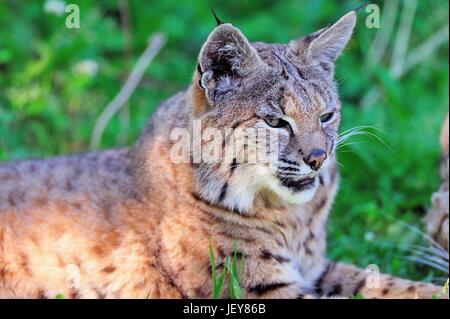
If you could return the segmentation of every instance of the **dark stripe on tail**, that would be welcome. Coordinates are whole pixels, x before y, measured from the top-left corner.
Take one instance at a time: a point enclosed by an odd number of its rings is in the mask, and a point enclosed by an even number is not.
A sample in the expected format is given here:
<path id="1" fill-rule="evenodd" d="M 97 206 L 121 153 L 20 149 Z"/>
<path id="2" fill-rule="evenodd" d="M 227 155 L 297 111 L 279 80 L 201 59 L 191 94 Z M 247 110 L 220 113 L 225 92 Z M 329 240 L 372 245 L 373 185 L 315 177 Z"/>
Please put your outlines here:
<path id="1" fill-rule="evenodd" d="M 329 262 L 328 264 L 322 273 L 318 278 L 316 281 L 315 286 L 316 290 L 315 291 L 320 297 L 323 293 L 323 289 L 322 286 L 324 279 L 328 273 L 334 269 L 336 265 L 336 263 L 334 262 Z"/>
<path id="2" fill-rule="evenodd" d="M 355 295 L 360 292 L 360 290 L 364 287 L 366 282 L 366 278 L 365 278 L 361 280 L 357 283 L 353 292 L 352 295 Z"/>

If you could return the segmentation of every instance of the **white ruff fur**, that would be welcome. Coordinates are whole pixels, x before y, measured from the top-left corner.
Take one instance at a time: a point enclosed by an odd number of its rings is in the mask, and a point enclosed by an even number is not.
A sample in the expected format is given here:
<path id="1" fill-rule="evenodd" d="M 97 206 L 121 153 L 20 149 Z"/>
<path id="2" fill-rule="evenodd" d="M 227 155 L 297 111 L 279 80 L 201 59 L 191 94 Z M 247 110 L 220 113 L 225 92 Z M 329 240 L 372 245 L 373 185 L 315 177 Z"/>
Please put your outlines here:
<path id="1" fill-rule="evenodd" d="M 261 189 L 267 188 L 271 190 L 283 200 L 291 204 L 305 204 L 313 199 L 319 185 L 318 177 L 310 188 L 300 192 L 296 192 L 282 185 L 280 180 L 275 175 L 267 165 L 253 165 L 245 169 L 237 168 L 227 190 L 227 195 L 222 204 L 229 209 L 235 209 L 241 212 L 250 212 L 254 203 L 255 197 Z M 319 175 L 315 172 L 309 171 L 307 177 L 313 177 Z"/>

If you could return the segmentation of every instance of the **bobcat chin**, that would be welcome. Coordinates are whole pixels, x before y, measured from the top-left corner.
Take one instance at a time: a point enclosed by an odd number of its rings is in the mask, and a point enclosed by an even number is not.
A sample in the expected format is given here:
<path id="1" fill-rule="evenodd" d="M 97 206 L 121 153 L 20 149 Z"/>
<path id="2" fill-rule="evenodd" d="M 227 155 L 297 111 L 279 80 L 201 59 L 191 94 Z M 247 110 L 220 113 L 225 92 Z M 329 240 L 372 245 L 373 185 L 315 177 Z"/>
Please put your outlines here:
<path id="1" fill-rule="evenodd" d="M 230 24 L 219 24 L 211 33 L 201 49 L 191 85 L 163 103 L 152 116 L 137 142 L 129 148 L 38 160 L 14 162 L 0 165 L 0 297 L 35 298 L 53 298 L 58 292 L 69 298 L 211 298 L 211 268 L 208 249 L 210 238 L 216 259 L 215 269 L 222 271 L 227 257 L 235 253 L 246 258 L 240 284 L 245 298 L 317 298 L 323 296 L 349 296 L 360 292 L 367 298 L 430 298 L 441 289 L 426 283 L 417 283 L 380 274 L 376 285 L 366 285 L 366 270 L 326 260 L 326 222 L 338 185 L 336 150 L 341 106 L 333 77 L 335 61 L 350 38 L 356 22 L 356 14 L 353 10 L 333 24 L 305 37 L 283 44 L 250 43 L 241 31 Z M 193 131 L 193 121 L 201 119 L 202 131 L 212 127 L 220 131 L 233 128 L 229 139 L 236 140 L 241 147 L 230 162 L 195 162 L 190 159 L 193 149 L 188 153 L 186 162 L 176 163 L 169 157 L 175 142 L 169 138 L 175 127 Z M 266 144 L 265 161 L 246 162 L 256 145 Z M 261 129 L 268 134 L 260 134 L 251 146 L 247 136 L 235 132 Z M 206 152 L 211 142 L 205 138 L 197 147 Z M 277 144 L 273 146 L 265 137 L 276 136 Z M 229 297 L 226 284 L 221 297 Z M 233 252 L 234 242 L 239 251 Z"/>

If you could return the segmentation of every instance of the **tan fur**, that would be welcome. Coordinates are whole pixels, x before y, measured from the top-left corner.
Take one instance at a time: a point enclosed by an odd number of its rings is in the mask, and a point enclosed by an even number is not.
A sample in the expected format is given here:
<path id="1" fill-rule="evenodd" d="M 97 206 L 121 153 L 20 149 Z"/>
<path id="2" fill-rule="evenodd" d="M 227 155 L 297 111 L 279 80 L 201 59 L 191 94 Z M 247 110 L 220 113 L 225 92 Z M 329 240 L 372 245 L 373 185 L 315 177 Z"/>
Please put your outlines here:
<path id="1" fill-rule="evenodd" d="M 339 177 L 335 155 L 340 106 L 332 79 L 332 64 L 350 37 L 356 18 L 354 12 L 345 16 L 334 25 L 305 39 L 292 42 L 289 46 L 257 44 L 250 45 L 240 31 L 230 25 L 216 27 L 201 52 L 198 69 L 191 86 L 163 103 L 153 115 L 136 144 L 130 148 L 36 161 L 17 162 L 0 166 L 0 297 L 35 298 L 52 298 L 59 292 L 70 298 L 212 298 L 209 244 L 211 238 L 218 271 L 223 271 L 225 259 L 233 254 L 233 242 L 246 261 L 240 284 L 245 298 L 313 298 L 330 295 L 347 296 L 360 292 L 374 298 L 399 297 L 430 297 L 440 289 L 429 284 L 416 283 L 383 275 L 378 288 L 369 288 L 364 284 L 367 273 L 352 266 L 330 263 L 326 259 L 326 220 L 337 190 Z M 304 170 L 307 155 L 318 148 L 327 150 L 327 160 L 320 168 L 310 169 L 316 187 L 311 199 L 298 200 L 305 191 L 292 190 L 293 186 L 281 186 L 282 180 L 272 175 L 269 182 L 257 183 L 267 176 L 257 176 L 251 165 L 223 163 L 216 164 L 176 163 L 169 156 L 174 143 L 169 137 L 174 127 L 192 129 L 192 119 L 202 118 L 207 125 L 222 129 L 229 127 L 268 127 L 261 112 L 268 112 L 270 108 L 280 116 L 281 108 L 286 107 L 284 116 L 291 121 L 292 133 L 287 127 L 267 129 L 281 135 L 283 151 Z M 327 126 L 320 124 L 319 117 L 330 106 L 335 107 L 336 119 Z M 230 64 L 213 68 L 225 56 Z M 228 288 L 224 287 L 221 297 L 228 297 Z M 258 169 L 265 169 L 265 164 L 257 164 Z"/>
<path id="2" fill-rule="evenodd" d="M 442 126 L 440 138 L 441 147 L 440 176 L 441 182 L 439 190 L 432 195 L 432 206 L 427 217 L 427 227 L 430 237 L 448 252 L 449 248 L 449 117 L 448 114 Z"/>

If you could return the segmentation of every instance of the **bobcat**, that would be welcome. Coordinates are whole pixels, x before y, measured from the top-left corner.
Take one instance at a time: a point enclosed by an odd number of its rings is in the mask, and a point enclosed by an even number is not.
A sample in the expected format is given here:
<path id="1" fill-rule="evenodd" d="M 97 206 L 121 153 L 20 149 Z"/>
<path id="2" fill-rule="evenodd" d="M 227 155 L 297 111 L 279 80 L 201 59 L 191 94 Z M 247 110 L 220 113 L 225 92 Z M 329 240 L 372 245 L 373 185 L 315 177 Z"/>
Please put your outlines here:
<path id="1" fill-rule="evenodd" d="M 232 25 L 219 22 L 202 47 L 191 85 L 162 104 L 151 118 L 137 142 L 132 147 L 43 160 L 30 160 L 0 165 L 0 297 L 52 298 L 59 292 L 70 298 L 212 298 L 209 242 L 216 257 L 215 269 L 223 271 L 225 259 L 234 253 L 245 258 L 240 284 L 245 298 L 316 298 L 324 296 L 350 296 L 360 292 L 367 298 L 430 298 L 441 289 L 428 283 L 418 283 L 381 274 L 372 278 L 366 271 L 350 265 L 326 260 L 326 220 L 338 186 L 338 172 L 335 155 L 340 117 L 340 104 L 333 76 L 334 62 L 350 38 L 356 22 L 356 14 L 353 10 L 330 26 L 288 44 L 249 43 L 241 31 Z M 245 162 L 254 145 L 245 142 L 249 136 L 232 133 L 227 138 L 243 142 L 237 153 L 244 161 L 233 158 L 230 162 L 211 163 L 193 158 L 196 150 L 205 150 L 211 145 L 207 138 L 186 154 L 186 160 L 175 163 L 170 155 L 176 142 L 169 137 L 175 128 L 183 128 L 192 133 L 194 120 L 201 120 L 201 132 L 209 126 L 220 130 L 260 128 L 277 137 L 277 149 L 259 135 L 254 144 L 270 144 L 265 155 L 271 161 Z M 220 297 L 229 297 L 226 285 Z"/>

